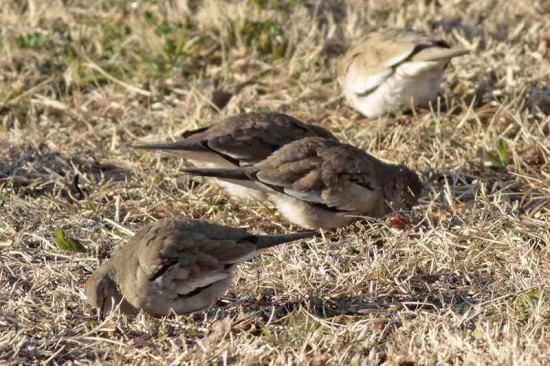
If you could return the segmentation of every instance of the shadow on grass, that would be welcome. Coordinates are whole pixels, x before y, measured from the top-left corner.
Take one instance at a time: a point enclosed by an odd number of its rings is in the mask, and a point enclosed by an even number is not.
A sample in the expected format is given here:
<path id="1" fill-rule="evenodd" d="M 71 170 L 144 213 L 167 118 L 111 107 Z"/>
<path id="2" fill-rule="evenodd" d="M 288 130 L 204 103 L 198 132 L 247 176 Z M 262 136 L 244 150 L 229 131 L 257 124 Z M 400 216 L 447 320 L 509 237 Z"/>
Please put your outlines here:
<path id="1" fill-rule="evenodd" d="M 6 153 L 0 159 L 0 191 L 34 197 L 49 194 L 59 195 L 73 201 L 85 199 L 94 186 L 101 185 L 112 182 L 119 182 L 127 180 L 134 173 L 110 163 L 102 163 L 88 157 L 81 156 L 77 154 L 69 156 L 56 152 L 52 152 L 45 144 L 40 144 L 37 148 L 31 147 L 17 150 L 11 149 L 6 149 Z"/>
<path id="2" fill-rule="evenodd" d="M 488 299 L 484 294 L 491 291 L 482 291 L 493 281 L 490 277 L 478 279 L 474 285 L 480 289 L 476 292 L 469 291 L 471 285 L 460 285 L 460 283 L 469 283 L 470 281 L 455 275 L 443 274 L 437 275 L 419 274 L 408 279 L 411 289 L 409 293 L 392 294 L 373 297 L 368 294 L 352 295 L 342 295 L 334 298 L 314 296 L 310 296 L 302 301 L 281 303 L 275 303 L 268 300 L 255 302 L 249 301 L 239 302 L 232 298 L 228 298 L 218 301 L 217 306 L 205 312 L 198 313 L 193 315 L 195 321 L 208 319 L 212 320 L 230 317 L 235 321 L 248 324 L 243 331 L 252 329 L 259 334 L 263 326 L 267 324 L 284 324 L 296 321 L 296 317 L 303 315 L 313 316 L 321 321 L 332 319 L 339 322 L 342 317 L 353 319 L 364 317 L 376 321 L 380 320 L 383 324 L 374 324 L 377 326 L 387 324 L 397 325 L 390 319 L 396 314 L 403 311 L 410 312 L 427 311 L 434 312 L 451 310 L 458 314 L 463 314 L 471 307 L 482 303 Z"/>

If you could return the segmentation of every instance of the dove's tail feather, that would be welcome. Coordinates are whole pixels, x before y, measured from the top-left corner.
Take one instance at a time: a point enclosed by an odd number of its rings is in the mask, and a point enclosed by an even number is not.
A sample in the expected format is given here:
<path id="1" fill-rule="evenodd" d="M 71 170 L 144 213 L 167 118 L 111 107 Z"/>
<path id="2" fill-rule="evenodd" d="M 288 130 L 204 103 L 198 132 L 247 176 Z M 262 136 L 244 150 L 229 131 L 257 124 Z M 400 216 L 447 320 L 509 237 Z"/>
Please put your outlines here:
<path id="1" fill-rule="evenodd" d="M 185 151 L 206 152 L 211 151 L 205 146 L 201 140 L 182 140 L 171 143 L 148 144 L 146 145 L 134 145 L 130 147 L 140 149 L 175 151 Z"/>
<path id="2" fill-rule="evenodd" d="M 240 180 L 250 180 L 250 174 L 254 172 L 254 170 L 250 168 L 184 168 L 183 172 L 194 175 L 209 177 L 213 177 L 221 179 Z"/>
<path id="3" fill-rule="evenodd" d="M 267 248 L 281 244 L 297 240 L 314 236 L 320 233 L 316 231 L 308 231 L 306 232 L 300 232 L 287 234 L 275 235 L 256 235 L 257 240 L 256 245 L 258 250 L 266 249 Z"/>
<path id="4" fill-rule="evenodd" d="M 247 188 L 258 191 L 270 193 L 281 192 L 277 187 L 258 181 L 255 177 L 255 174 L 258 170 L 252 166 L 247 167 L 235 168 L 188 168 L 182 169 L 182 171 L 189 174 L 207 177 L 213 177 L 226 182 Z"/>
<path id="5" fill-rule="evenodd" d="M 424 49 L 412 57 L 411 61 L 436 61 L 444 59 L 448 59 L 459 56 L 469 53 L 469 50 L 462 48 L 457 47 L 455 48 L 430 47 L 425 49 Z"/>

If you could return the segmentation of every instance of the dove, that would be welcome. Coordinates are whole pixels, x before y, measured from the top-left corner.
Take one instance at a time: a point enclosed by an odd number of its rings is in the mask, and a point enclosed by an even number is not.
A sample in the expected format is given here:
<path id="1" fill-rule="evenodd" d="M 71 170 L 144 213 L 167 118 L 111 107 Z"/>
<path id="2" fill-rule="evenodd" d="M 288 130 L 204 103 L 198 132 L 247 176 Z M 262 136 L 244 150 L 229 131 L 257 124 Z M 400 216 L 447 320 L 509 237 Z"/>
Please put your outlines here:
<path id="1" fill-rule="evenodd" d="M 313 236 L 317 232 L 302 232 L 279 235 L 256 235 L 248 233 L 245 229 L 235 228 L 197 220 L 162 219 L 141 229 L 111 258 L 97 269 L 88 280 L 85 286 L 85 293 L 88 303 L 97 308 L 104 314 L 118 307 L 122 313 L 136 315 L 141 310 L 155 317 L 160 317 L 172 314 L 185 314 L 207 309 L 227 290 L 231 283 L 232 274 L 237 265 L 273 246 Z"/>
<path id="2" fill-rule="evenodd" d="M 356 109 L 367 117 L 377 117 L 400 111 L 408 111 L 414 106 L 427 106 L 438 94 L 445 69 L 452 58 L 466 54 L 468 50 L 457 47 L 452 48 L 446 42 L 439 40 L 433 40 L 423 33 L 409 30 L 394 30 L 382 32 L 376 32 L 368 34 L 356 45 L 349 50 L 337 63 L 338 81 L 348 102 Z"/>
<path id="3" fill-rule="evenodd" d="M 416 204 L 422 189 L 421 183 L 417 175 L 405 166 L 386 163 L 356 147 L 333 140 L 319 137 L 309 137 L 287 144 L 264 160 L 248 167 L 232 168 L 190 168 L 183 170 L 190 174 L 227 179 L 252 189 L 256 189 L 268 193 L 268 197 L 287 220 L 304 228 L 315 228 L 332 229 L 350 224 L 358 216 L 381 217 L 395 210 L 407 209 Z"/>
<path id="4" fill-rule="evenodd" d="M 272 153 L 288 143 L 309 136 L 318 136 L 327 138 L 336 139 L 332 133 L 320 126 L 304 123 L 295 118 L 285 114 L 276 112 L 251 112 L 233 116 L 211 126 L 189 131 L 183 135 L 184 139 L 176 142 L 163 144 L 138 145 L 133 147 L 143 149 L 154 149 L 167 151 L 193 161 L 203 163 L 205 167 L 217 168 L 228 167 L 232 168 L 252 165 L 266 158 Z M 263 192 L 248 189 L 238 185 L 232 184 L 230 179 L 220 183 L 230 196 L 245 199 L 265 200 L 267 196 Z"/>

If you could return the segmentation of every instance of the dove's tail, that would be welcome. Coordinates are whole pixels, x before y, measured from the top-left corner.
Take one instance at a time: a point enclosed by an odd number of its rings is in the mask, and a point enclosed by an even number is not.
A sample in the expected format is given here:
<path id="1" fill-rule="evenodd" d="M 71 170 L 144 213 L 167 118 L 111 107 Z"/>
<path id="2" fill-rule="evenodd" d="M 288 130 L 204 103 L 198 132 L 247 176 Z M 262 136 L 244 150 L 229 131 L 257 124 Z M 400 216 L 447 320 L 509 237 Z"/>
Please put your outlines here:
<path id="1" fill-rule="evenodd" d="M 445 59 L 449 59 L 469 53 L 469 50 L 460 47 L 452 48 L 433 47 L 429 47 L 422 50 L 412 57 L 411 61 L 436 61 Z"/>
<path id="2" fill-rule="evenodd" d="M 184 168 L 183 172 L 194 175 L 209 177 L 213 177 L 226 180 L 239 180 L 246 181 L 251 180 L 251 175 L 256 171 L 252 168 Z"/>
<path id="3" fill-rule="evenodd" d="M 182 140 L 171 143 L 148 144 L 146 145 L 135 145 L 131 146 L 132 148 L 141 149 L 155 150 L 174 151 L 172 152 L 181 151 L 207 152 L 212 151 L 205 146 L 201 140 Z"/>
<path id="4" fill-rule="evenodd" d="M 311 237 L 320 234 L 316 231 L 308 231 L 306 232 L 300 232 L 287 234 L 275 235 L 257 235 L 253 236 L 257 239 L 256 245 L 258 250 L 266 249 L 267 248 L 281 244 L 294 241 L 305 238 Z"/>

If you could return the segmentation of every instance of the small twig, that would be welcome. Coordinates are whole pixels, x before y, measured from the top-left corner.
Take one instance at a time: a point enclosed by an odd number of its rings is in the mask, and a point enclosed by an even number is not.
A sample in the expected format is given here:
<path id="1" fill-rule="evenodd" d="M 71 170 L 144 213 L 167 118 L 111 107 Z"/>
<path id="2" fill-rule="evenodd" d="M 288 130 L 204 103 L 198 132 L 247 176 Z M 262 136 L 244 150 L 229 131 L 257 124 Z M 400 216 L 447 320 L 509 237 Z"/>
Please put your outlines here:
<path id="1" fill-rule="evenodd" d="M 114 221 L 107 218 L 104 218 L 104 221 L 108 223 L 126 233 L 129 235 L 135 235 L 135 232 Z"/>
<path id="2" fill-rule="evenodd" d="M 119 85 L 128 90 L 141 95 L 149 97 L 152 96 L 152 93 L 137 87 L 133 86 L 118 79 L 108 73 L 100 67 L 94 63 L 89 61 L 83 65 L 98 72 L 103 76 L 113 82 Z"/>
<path id="3" fill-rule="evenodd" d="M 542 286 L 532 286 L 532 287 L 522 290 L 500 296 L 474 305 L 481 306 L 494 302 L 513 296 L 516 296 L 529 291 L 533 290 L 533 289 L 541 287 Z"/>

